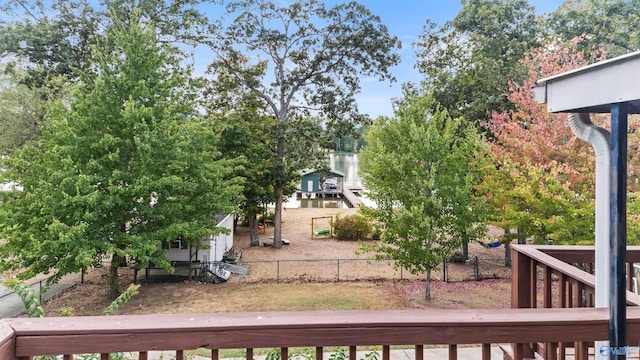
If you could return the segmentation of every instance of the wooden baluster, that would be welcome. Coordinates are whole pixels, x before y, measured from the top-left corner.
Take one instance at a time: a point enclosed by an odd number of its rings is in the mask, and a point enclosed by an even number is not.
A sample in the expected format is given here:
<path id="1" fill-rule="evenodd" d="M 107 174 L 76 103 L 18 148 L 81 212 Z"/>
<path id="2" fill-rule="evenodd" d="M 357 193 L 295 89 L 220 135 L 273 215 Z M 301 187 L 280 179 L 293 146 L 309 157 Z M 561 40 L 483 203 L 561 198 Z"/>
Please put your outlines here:
<path id="1" fill-rule="evenodd" d="M 491 344 L 485 344 L 482 344 L 482 360 L 491 360 Z"/>
<path id="2" fill-rule="evenodd" d="M 176 350 L 176 360 L 184 360 L 184 355 L 183 350 Z"/>
<path id="3" fill-rule="evenodd" d="M 558 358 L 558 353 L 557 355 L 558 347 L 558 343 L 552 342 L 547 342 L 545 346 L 545 360 L 557 360 Z"/>
<path id="4" fill-rule="evenodd" d="M 551 287 L 552 285 L 551 276 L 551 272 L 548 266 L 544 265 L 543 268 L 544 274 L 543 272 L 544 277 L 543 282 L 544 280 L 544 290 L 543 299 L 544 307 L 547 308 L 551 308 L 552 306 L 552 291 Z"/>
<path id="5" fill-rule="evenodd" d="M 219 349 L 213 348 L 212 346 L 211 351 L 211 360 L 219 360 Z"/>
<path id="6" fill-rule="evenodd" d="M 289 355 L 288 354 L 288 347 L 282 347 L 280 350 L 281 355 L 280 359 L 283 360 L 288 360 Z"/>
<path id="7" fill-rule="evenodd" d="M 514 354 L 513 360 L 523 360 L 524 358 L 524 344 L 518 343 L 512 345 L 513 349 L 513 356 Z"/>
<path id="8" fill-rule="evenodd" d="M 451 360 L 457 360 L 457 345 L 453 344 L 449 345 L 449 354 L 448 359 Z"/>
<path id="9" fill-rule="evenodd" d="M 559 357 L 558 355 L 558 360 L 566 360 L 566 345 L 563 343 L 559 343 L 558 349 Z"/>
<path id="10" fill-rule="evenodd" d="M 567 297 L 567 308 L 572 308 L 574 304 L 573 300 L 574 300 L 573 292 L 574 284 L 569 281 L 568 280 L 567 289 L 568 292 Z"/>
<path id="11" fill-rule="evenodd" d="M 316 347 L 315 352 L 315 359 L 318 360 L 323 360 L 323 347 L 319 346 L 321 347 Z"/>
<path id="12" fill-rule="evenodd" d="M 66 354 L 68 355 L 63 355 L 63 360 L 71 360 L 73 359 L 73 355 Z"/>
<path id="13" fill-rule="evenodd" d="M 390 346 L 388 345 L 384 345 L 382 349 L 382 360 L 390 360 Z"/>
<path id="14" fill-rule="evenodd" d="M 352 360 L 357 360 L 357 351 L 356 346 L 350 346 L 349 349 L 349 359 Z"/>
<path id="15" fill-rule="evenodd" d="M 108 353 L 102 353 L 101 356 L 101 360 L 109 360 L 110 354 Z"/>
<path id="16" fill-rule="evenodd" d="M 530 282 L 531 286 L 530 297 L 531 295 L 530 306 L 532 308 L 536 308 L 538 307 L 537 300 L 537 265 L 538 265 L 536 261 L 531 261 L 530 264 L 531 267 L 530 272 Z"/>
<path id="17" fill-rule="evenodd" d="M 568 307 L 567 294 L 568 289 L 567 288 L 567 276 L 564 274 L 560 274 L 559 286 L 560 302 L 560 307 L 562 308 L 566 308 Z"/>
<path id="18" fill-rule="evenodd" d="M 577 360 L 588 360 L 588 348 L 586 343 L 584 342 L 575 342 L 574 344 L 575 348 L 574 349 L 575 353 L 575 357 L 573 357 Z"/>
<path id="19" fill-rule="evenodd" d="M 246 360 L 253 360 L 254 356 L 254 353 L 253 348 L 247 348 L 246 351 L 246 357 L 245 355 Z"/>
<path id="20" fill-rule="evenodd" d="M 148 360 L 148 352 L 144 351 L 143 352 L 139 352 L 138 360 Z"/>
<path id="21" fill-rule="evenodd" d="M 415 348 L 415 360 L 423 360 L 424 358 L 424 346 L 422 345 L 416 345 Z"/>
<path id="22" fill-rule="evenodd" d="M 629 291 L 633 291 L 633 263 L 627 263 L 626 266 L 626 287 L 627 285 L 626 289 Z"/>
<path id="23" fill-rule="evenodd" d="M 571 307 L 578 308 L 582 307 L 582 293 L 581 288 L 582 290 L 582 285 L 578 282 L 577 282 L 571 286 L 575 289 L 574 290 L 572 301 L 573 305 Z"/>

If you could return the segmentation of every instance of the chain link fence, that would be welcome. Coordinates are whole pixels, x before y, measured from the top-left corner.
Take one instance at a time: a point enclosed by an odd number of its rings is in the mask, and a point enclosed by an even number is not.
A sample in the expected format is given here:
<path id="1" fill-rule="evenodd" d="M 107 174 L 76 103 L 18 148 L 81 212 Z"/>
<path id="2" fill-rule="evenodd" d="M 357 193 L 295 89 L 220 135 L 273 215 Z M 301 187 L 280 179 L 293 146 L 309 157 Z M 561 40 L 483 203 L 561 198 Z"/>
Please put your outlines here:
<path id="1" fill-rule="evenodd" d="M 26 284 L 30 286 L 39 297 L 41 303 L 48 300 L 60 293 L 83 282 L 84 278 L 82 274 L 78 273 L 79 274 L 69 274 L 64 276 L 56 283 L 48 287 L 45 285 L 50 277 L 35 281 L 28 281 Z M 24 304 L 18 295 L 10 289 L 0 286 L 0 318 L 7 318 L 19 316 L 21 314 L 25 311 Z"/>
<path id="2" fill-rule="evenodd" d="M 413 274 L 401 268 L 395 268 L 395 260 L 345 259 L 307 259 L 303 260 L 282 260 L 248 261 L 238 264 L 251 270 L 249 275 L 234 275 L 229 278 L 230 283 L 248 283 L 271 282 L 279 283 L 304 282 L 368 281 L 381 280 L 424 280 L 425 274 Z M 511 274 L 511 269 L 505 266 L 505 259 L 492 259 L 475 257 L 464 263 L 455 263 L 445 262 L 432 271 L 432 279 L 451 282 L 458 281 L 477 281 L 485 279 L 509 279 Z"/>

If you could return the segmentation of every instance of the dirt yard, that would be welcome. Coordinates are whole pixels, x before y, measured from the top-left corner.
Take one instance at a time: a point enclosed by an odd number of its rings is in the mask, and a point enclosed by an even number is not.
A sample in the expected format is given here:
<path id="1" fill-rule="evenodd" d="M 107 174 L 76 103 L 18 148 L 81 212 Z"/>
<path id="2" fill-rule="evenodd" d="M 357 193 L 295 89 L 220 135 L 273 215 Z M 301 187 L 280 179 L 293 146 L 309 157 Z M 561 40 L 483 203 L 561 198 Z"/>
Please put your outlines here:
<path id="1" fill-rule="evenodd" d="M 140 293 L 120 313 L 127 314 L 154 313 L 301 310 L 334 309 L 383 309 L 434 308 L 509 308 L 510 290 L 509 269 L 503 267 L 504 247 L 489 249 L 477 244 L 470 244 L 470 257 L 477 256 L 485 260 L 480 262 L 481 281 L 473 281 L 473 264 L 448 264 L 448 283 L 442 282 L 443 273 L 440 268 L 432 274 L 432 302 L 424 301 L 425 284 L 424 275 L 412 275 L 394 268 L 391 261 L 379 262 L 366 261 L 372 254 L 361 254 L 358 242 L 340 241 L 331 238 L 311 239 L 311 223 L 313 217 L 342 216 L 357 213 L 356 209 L 296 209 L 285 209 L 283 216 L 283 238 L 290 242 L 279 250 L 269 247 L 249 247 L 249 229 L 239 226 L 235 234 L 235 248 L 242 251 L 242 263 L 251 269 L 251 276 L 234 275 L 226 284 L 203 284 L 195 281 L 156 279 L 143 280 Z M 45 311 L 50 316 L 55 316 L 62 308 L 71 307 L 76 315 L 97 315 L 110 303 L 106 299 L 106 277 L 103 269 L 97 269 L 88 277 L 84 284 L 53 299 L 46 304 Z M 122 280 L 125 285 L 133 280 L 132 272 L 122 268 Z M 269 242 L 274 229 L 269 226 L 261 237 L 261 242 Z M 318 219 L 316 230 L 328 229 L 328 219 Z"/>

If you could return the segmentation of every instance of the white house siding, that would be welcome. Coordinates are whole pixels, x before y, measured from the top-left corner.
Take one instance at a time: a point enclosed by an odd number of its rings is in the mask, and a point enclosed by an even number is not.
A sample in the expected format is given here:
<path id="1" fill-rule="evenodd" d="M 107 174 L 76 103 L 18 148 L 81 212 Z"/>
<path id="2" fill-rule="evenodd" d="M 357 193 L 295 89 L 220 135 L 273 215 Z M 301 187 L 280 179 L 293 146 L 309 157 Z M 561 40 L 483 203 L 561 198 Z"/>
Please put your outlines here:
<path id="1" fill-rule="evenodd" d="M 193 260 L 197 260 L 205 262 L 214 261 L 221 261 L 223 257 L 224 252 L 230 249 L 233 245 L 233 235 L 234 216 L 229 214 L 230 215 L 223 215 L 218 217 L 219 221 L 217 226 L 226 228 L 229 232 L 229 234 L 220 234 L 216 236 L 210 236 L 202 240 L 202 245 L 208 245 L 210 248 L 198 250 L 197 257 L 194 255 Z M 190 261 L 189 254 L 189 247 L 185 249 L 180 249 L 174 248 L 166 249 L 166 256 L 169 261 L 176 261 L 185 262 Z"/>
<path id="2" fill-rule="evenodd" d="M 223 227 L 229 230 L 229 234 L 219 234 L 219 235 L 210 237 L 208 242 L 211 248 L 204 250 L 209 252 L 207 259 L 198 257 L 202 261 L 221 261 L 223 257 L 224 252 L 228 250 L 233 247 L 233 243 L 234 233 L 233 234 L 234 216 L 232 215 L 227 215 L 216 225 L 219 227 Z"/>

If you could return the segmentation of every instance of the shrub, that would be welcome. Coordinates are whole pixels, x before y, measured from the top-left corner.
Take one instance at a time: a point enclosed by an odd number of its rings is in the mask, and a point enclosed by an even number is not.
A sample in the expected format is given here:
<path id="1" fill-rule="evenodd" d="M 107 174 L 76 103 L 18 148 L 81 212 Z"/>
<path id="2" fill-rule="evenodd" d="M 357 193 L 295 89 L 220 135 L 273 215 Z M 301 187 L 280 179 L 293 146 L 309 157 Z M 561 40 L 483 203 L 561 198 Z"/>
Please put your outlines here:
<path id="1" fill-rule="evenodd" d="M 359 240 L 367 237 L 372 232 L 372 227 L 365 218 L 359 215 L 350 215 L 345 217 L 337 219 L 334 226 L 336 236 L 338 240 Z"/>
<path id="2" fill-rule="evenodd" d="M 372 236 L 372 240 L 376 240 L 376 241 L 381 239 L 382 233 L 382 232 L 379 226 L 375 226 L 374 229 Z"/>
<path id="3" fill-rule="evenodd" d="M 265 221 L 273 223 L 275 220 L 275 212 L 271 211 L 269 211 L 265 214 L 267 215 L 259 215 L 257 218 L 257 222 L 260 224 L 264 223 Z"/>
<path id="4" fill-rule="evenodd" d="M 458 251 L 457 251 L 451 255 L 448 259 L 449 262 L 456 263 L 464 263 L 467 259 L 463 254 L 462 252 Z"/>

